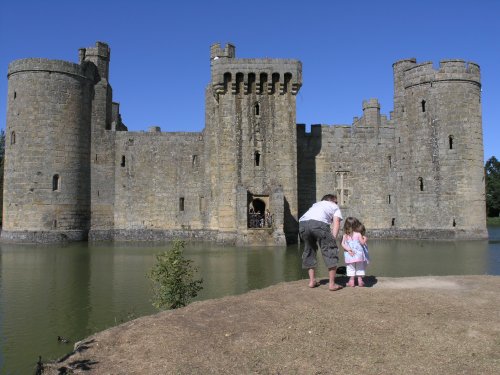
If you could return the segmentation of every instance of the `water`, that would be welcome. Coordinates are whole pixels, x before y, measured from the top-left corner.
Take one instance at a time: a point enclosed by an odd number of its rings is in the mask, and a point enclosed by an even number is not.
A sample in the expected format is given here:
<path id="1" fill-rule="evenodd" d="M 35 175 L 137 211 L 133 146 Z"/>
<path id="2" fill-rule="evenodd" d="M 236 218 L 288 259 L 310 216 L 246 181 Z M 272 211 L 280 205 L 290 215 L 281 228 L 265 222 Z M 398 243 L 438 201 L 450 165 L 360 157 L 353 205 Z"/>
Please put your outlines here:
<path id="1" fill-rule="evenodd" d="M 154 254 L 167 249 L 169 245 L 133 244 L 98 244 L 77 243 L 56 247 L 0 244 L 0 374 L 31 374 L 39 355 L 45 360 L 56 359 L 71 351 L 74 342 L 96 332 L 136 317 L 156 312 L 150 302 L 150 286 L 146 274 L 155 262 Z M 405 276 L 490 274 L 500 276 L 500 227 L 489 227 L 490 241 L 462 241 L 458 242 L 391 240 L 370 240 L 369 247 L 372 261 L 368 270 L 369 275 L 394 277 Z M 199 268 L 204 288 L 198 296 L 198 300 L 238 294 L 286 281 L 302 279 L 307 277 L 300 264 L 300 250 L 296 245 L 285 248 L 244 248 L 224 247 L 211 244 L 187 244 L 186 254 Z M 58 335 L 72 339 L 71 345 L 57 342 Z M 326 270 L 321 260 L 318 275 L 326 278 Z"/>

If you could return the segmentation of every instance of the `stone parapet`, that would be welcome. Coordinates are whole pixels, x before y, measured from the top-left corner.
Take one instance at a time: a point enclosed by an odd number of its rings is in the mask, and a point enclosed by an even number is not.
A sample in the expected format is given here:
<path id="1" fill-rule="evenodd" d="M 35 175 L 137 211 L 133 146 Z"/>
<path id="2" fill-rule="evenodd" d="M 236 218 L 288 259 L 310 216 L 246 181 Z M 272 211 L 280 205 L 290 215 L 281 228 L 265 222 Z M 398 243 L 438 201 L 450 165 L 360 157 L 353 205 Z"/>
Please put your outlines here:
<path id="1" fill-rule="evenodd" d="M 404 83 L 405 89 L 416 85 L 442 81 L 464 81 L 479 85 L 480 86 L 480 67 L 475 63 L 462 60 L 442 60 L 438 70 L 434 69 L 432 62 L 426 62 L 414 65 L 405 70 L 404 75 Z"/>
<path id="2" fill-rule="evenodd" d="M 30 58 L 17 60 L 10 63 L 8 69 L 8 76 L 22 72 L 43 72 L 67 74 L 87 79 L 94 80 L 95 69 L 88 69 L 88 64 L 81 65 L 61 60 L 53 60 L 41 58 Z"/>

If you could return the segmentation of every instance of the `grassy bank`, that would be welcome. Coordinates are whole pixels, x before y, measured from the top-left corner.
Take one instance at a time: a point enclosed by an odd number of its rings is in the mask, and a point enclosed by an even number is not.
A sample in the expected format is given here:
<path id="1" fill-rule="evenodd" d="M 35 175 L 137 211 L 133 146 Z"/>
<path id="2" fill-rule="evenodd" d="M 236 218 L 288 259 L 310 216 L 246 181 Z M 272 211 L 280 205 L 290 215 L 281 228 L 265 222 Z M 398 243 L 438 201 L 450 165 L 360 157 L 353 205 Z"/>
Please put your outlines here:
<path id="1" fill-rule="evenodd" d="M 500 226 L 500 217 L 487 217 L 487 225 L 496 225 Z"/>

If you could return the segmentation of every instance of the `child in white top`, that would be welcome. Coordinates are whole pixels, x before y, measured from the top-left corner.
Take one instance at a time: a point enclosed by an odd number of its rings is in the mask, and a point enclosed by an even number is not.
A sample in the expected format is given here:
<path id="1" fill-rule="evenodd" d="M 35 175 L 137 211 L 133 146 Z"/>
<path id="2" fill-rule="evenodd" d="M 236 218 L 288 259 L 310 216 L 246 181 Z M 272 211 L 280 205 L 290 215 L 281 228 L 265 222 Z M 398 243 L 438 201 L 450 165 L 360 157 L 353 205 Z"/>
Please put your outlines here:
<path id="1" fill-rule="evenodd" d="M 355 286 L 355 278 L 357 275 L 358 281 L 358 287 L 364 287 L 363 276 L 365 276 L 365 269 L 369 261 L 367 242 L 364 225 L 357 219 L 353 217 L 349 217 L 345 220 L 344 229 L 344 234 L 342 240 L 342 246 L 345 250 L 344 254 L 347 274 L 350 278 L 347 285 L 353 287 Z"/>

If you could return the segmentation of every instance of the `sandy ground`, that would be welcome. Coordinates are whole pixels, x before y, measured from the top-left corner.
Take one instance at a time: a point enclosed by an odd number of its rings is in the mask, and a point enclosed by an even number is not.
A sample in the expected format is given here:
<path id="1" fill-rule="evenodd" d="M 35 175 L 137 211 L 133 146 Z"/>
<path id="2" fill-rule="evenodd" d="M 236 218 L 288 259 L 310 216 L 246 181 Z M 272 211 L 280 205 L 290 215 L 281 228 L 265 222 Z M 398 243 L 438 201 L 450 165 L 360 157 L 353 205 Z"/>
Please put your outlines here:
<path id="1" fill-rule="evenodd" d="M 500 374 L 500 277 L 492 276 L 452 277 L 371 278 L 367 288 L 347 288 L 334 292 L 329 292 L 325 279 L 318 288 L 308 289 L 306 280 L 280 284 L 241 295 L 193 303 L 187 307 L 140 318 L 91 336 L 79 343 L 75 351 L 60 362 L 45 366 L 43 374 L 282 374 Z M 338 282 L 345 285 L 346 279 L 341 277 Z"/>

